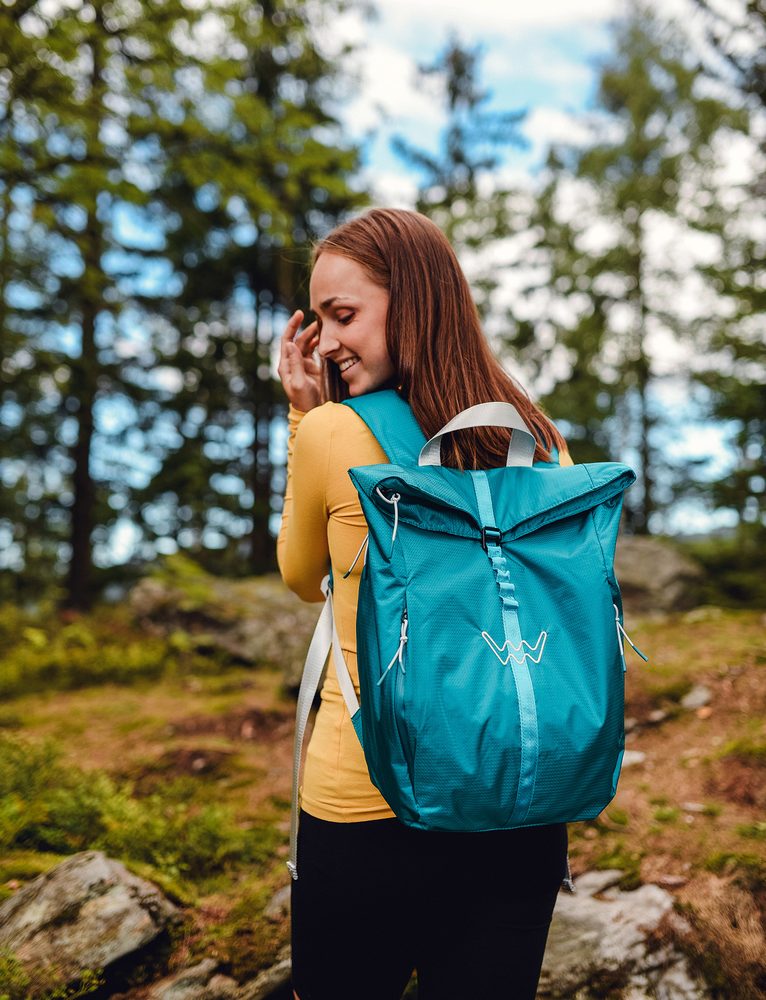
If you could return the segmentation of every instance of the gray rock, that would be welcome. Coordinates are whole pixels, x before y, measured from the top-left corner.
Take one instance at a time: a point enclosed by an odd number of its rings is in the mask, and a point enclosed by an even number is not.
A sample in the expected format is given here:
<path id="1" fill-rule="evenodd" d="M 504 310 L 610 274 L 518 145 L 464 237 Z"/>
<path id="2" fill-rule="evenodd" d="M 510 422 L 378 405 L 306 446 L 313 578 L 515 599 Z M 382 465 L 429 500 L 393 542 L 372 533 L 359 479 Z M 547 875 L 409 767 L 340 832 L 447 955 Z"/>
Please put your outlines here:
<path id="1" fill-rule="evenodd" d="M 154 984 L 146 996 L 146 1000 L 233 1000 L 239 987 L 235 980 L 220 974 L 215 974 L 219 963 L 213 959 L 205 959 L 196 965 L 183 970 Z"/>
<path id="2" fill-rule="evenodd" d="M 268 919 L 274 922 L 279 922 L 290 914 L 291 886 L 287 885 L 277 891 L 267 905 L 264 911 L 264 916 Z"/>
<path id="3" fill-rule="evenodd" d="M 704 573 L 699 565 L 681 553 L 672 545 L 652 537 L 621 535 L 618 542 L 615 561 L 616 576 L 619 581 L 628 620 L 626 628 L 630 634 L 629 620 L 631 615 L 655 612 L 668 612 L 691 607 L 694 603 L 696 590 Z M 635 636 L 631 636 L 640 648 L 641 643 Z"/>
<path id="4" fill-rule="evenodd" d="M 691 974 L 684 955 L 668 946 L 653 951 L 647 944 L 647 938 L 660 922 L 672 913 L 673 897 L 656 885 L 646 885 L 632 892 L 623 892 L 616 886 L 622 873 L 618 871 L 588 872 L 577 879 L 575 895 L 560 892 L 555 909 L 539 986 L 539 997 L 577 997 L 585 1000 L 604 995 L 602 985 L 590 989 L 590 983 L 602 983 L 611 976 L 626 987 L 620 994 L 625 1000 L 655 1000 L 660 996 L 667 1000 L 707 1000 L 709 993 Z"/>
<path id="5" fill-rule="evenodd" d="M 625 750 L 622 761 L 622 768 L 640 765 L 646 761 L 646 752 L 635 750 Z"/>
<path id="6" fill-rule="evenodd" d="M 707 605 L 702 605 L 687 612 L 683 617 L 684 622 L 692 624 L 719 620 L 723 615 L 723 609 L 717 606 Z"/>
<path id="7" fill-rule="evenodd" d="M 685 708 L 691 710 L 695 710 L 708 704 L 712 698 L 712 694 L 710 690 L 703 685 L 696 685 L 681 699 L 681 705 Z"/>
<path id="8" fill-rule="evenodd" d="M 288 687 L 297 688 L 310 639 L 321 609 L 321 603 L 306 603 L 290 592 L 276 573 L 243 580 L 232 580 L 210 576 L 186 558 L 172 557 L 158 575 L 141 580 L 129 593 L 129 603 L 137 618 L 154 634 L 185 633 L 191 646 L 222 651 L 243 664 L 268 664 L 282 667 Z"/>
<path id="9" fill-rule="evenodd" d="M 120 863 L 96 850 L 76 854 L 32 881 L 0 905 L 0 947 L 8 948 L 31 976 L 53 977 L 59 985 L 79 978 L 85 969 L 104 969 L 116 960 L 142 948 L 154 939 L 177 913 L 177 908 L 167 900 L 156 886 L 132 874 Z"/>
<path id="10" fill-rule="evenodd" d="M 235 1000 L 267 1000 L 274 993 L 288 984 L 291 978 L 291 963 L 290 946 L 286 945 L 280 952 L 276 963 L 269 969 L 262 972 L 253 980 L 243 985 L 236 995 Z"/>

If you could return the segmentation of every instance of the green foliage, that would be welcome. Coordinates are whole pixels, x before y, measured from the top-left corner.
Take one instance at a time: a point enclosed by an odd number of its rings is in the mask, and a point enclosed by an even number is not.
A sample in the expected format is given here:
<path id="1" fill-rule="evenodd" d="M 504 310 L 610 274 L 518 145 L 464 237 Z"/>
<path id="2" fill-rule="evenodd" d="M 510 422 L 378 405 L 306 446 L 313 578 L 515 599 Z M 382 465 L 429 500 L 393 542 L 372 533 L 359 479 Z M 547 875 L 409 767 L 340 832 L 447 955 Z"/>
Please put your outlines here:
<path id="1" fill-rule="evenodd" d="M 737 833 L 741 836 L 747 839 L 762 840 L 766 840 L 766 821 L 757 821 L 749 824 L 742 824 L 737 826 Z"/>
<path id="2" fill-rule="evenodd" d="M 652 330 L 668 345 L 674 342 L 688 351 L 706 345 L 698 323 L 677 307 L 680 289 L 696 280 L 686 255 L 658 251 L 650 234 L 665 227 L 692 237 L 715 174 L 717 145 L 728 133 L 747 130 L 748 116 L 733 102 L 712 98 L 703 84 L 685 29 L 659 16 L 657 7 L 635 2 L 614 25 L 612 49 L 601 65 L 595 107 L 588 117 L 589 141 L 577 146 L 558 146 L 550 151 L 537 201 L 530 214 L 528 229 L 535 241 L 518 264 L 531 275 L 520 315 L 510 316 L 509 346 L 519 360 L 553 386 L 541 400 L 551 416 L 564 422 L 575 461 L 628 460 L 638 471 L 638 486 L 627 494 L 625 512 L 628 525 L 637 533 L 657 529 L 657 516 L 690 481 L 689 463 L 669 459 L 666 436 L 677 435 L 678 409 L 662 404 L 659 391 L 664 378 L 689 379 L 686 360 L 671 372 L 649 340 Z M 693 192 L 704 189 L 697 205 Z"/>
<path id="3" fill-rule="evenodd" d="M 654 819 L 659 822 L 664 823 L 674 823 L 680 817 L 680 811 L 678 808 L 670 806 L 659 806 L 654 812 Z"/>
<path id="4" fill-rule="evenodd" d="M 757 738 L 741 737 L 726 744 L 719 752 L 719 757 L 730 757 L 747 764 L 753 764 L 766 767 L 766 742 Z"/>
<path id="5" fill-rule="evenodd" d="M 743 607 L 766 608 L 766 576 L 763 571 L 763 553 L 766 547 L 766 530 L 753 525 L 741 525 L 735 536 L 728 538 L 714 537 L 700 542 L 688 543 L 682 546 L 706 570 L 701 584 L 702 592 L 700 596 L 704 603 L 728 607 Z"/>
<path id="6" fill-rule="evenodd" d="M 0 735 L 0 851 L 17 848 L 66 854 L 95 848 L 124 860 L 142 862 L 171 878 L 196 881 L 240 864 L 261 864 L 272 855 L 280 836 L 274 829 L 243 829 L 235 823 L 230 810 L 213 802 L 169 801 L 158 793 L 140 800 L 131 794 L 130 786 L 117 785 L 108 775 L 64 766 L 52 742 L 38 745 Z"/>
<path id="7" fill-rule="evenodd" d="M 166 637 L 147 634 L 136 626 L 128 610 L 103 606 L 89 616 L 68 621 L 47 608 L 34 615 L 9 604 L 0 605 L 0 697 L 6 698 L 34 691 L 70 689 L 109 682 L 129 684 L 163 676 L 216 673 L 229 661 L 228 655 L 219 650 L 212 652 L 204 646 L 204 638 L 178 632 Z M 0 728 L 14 728 L 14 715 L 6 713 L 0 720 Z"/>
<path id="8" fill-rule="evenodd" d="M 715 853 L 707 858 L 704 864 L 706 869 L 716 874 L 734 874 L 737 882 L 742 886 L 750 891 L 762 892 L 766 887 L 766 860 L 756 855 L 748 854 L 741 854 L 729 851 Z"/>
<path id="9" fill-rule="evenodd" d="M 30 979 L 21 964 L 9 950 L 3 949 L 0 953 L 0 1000 L 27 1000 L 29 995 Z"/>
<path id="10" fill-rule="evenodd" d="M 598 870 L 618 869 L 623 873 L 618 884 L 623 890 L 628 891 L 639 888 L 642 883 L 640 873 L 640 866 L 643 854 L 627 847 L 622 839 L 618 839 L 611 847 L 609 851 L 595 858 L 594 867 Z"/>
<path id="11" fill-rule="evenodd" d="M 245 890 L 222 922 L 208 930 L 196 944 L 197 953 L 202 957 L 212 945 L 229 968 L 230 974 L 240 981 L 253 978 L 264 968 L 274 963 L 285 938 L 285 926 L 278 921 L 264 918 L 264 910 L 274 893 L 274 886 L 269 884 Z"/>
<path id="12" fill-rule="evenodd" d="M 276 0 L 262 7 L 245 0 L 227 0 L 225 14 L 212 4 L 167 0 L 89 7 L 92 17 L 74 16 L 68 7 L 8 2 L 0 7 L 0 401 L 3 409 L 0 443 L 5 475 L 0 518 L 12 572 L 0 575 L 0 600 L 35 601 L 43 592 L 79 609 L 87 609 L 100 585 L 129 576 L 160 549 L 196 549 L 207 564 L 237 574 L 274 565 L 274 546 L 269 530 L 276 487 L 269 445 L 271 423 L 283 415 L 284 397 L 270 370 L 271 340 L 279 324 L 278 310 L 295 306 L 312 238 L 366 198 L 348 182 L 360 159 L 331 112 L 345 87 L 345 47 L 328 59 L 316 40 L 347 0 Z M 144 532 L 134 560 L 117 571 L 103 565 L 116 524 L 127 517 Z M 197 30 L 206 17 L 216 22 L 216 39 L 207 44 Z M 100 566 L 93 566 L 93 547 L 101 548 Z"/>
<path id="13" fill-rule="evenodd" d="M 38 1000 L 76 1000 L 81 997 L 87 997 L 100 989 L 106 982 L 102 971 L 97 970 L 85 969 L 80 974 L 79 978 L 75 983 L 52 986 L 37 993 Z"/>
<path id="14" fill-rule="evenodd" d="M 514 221 L 511 190 L 483 183 L 501 163 L 501 150 L 509 146 L 523 147 L 525 143 L 519 128 L 526 111 L 489 111 L 486 106 L 492 95 L 480 85 L 481 47 L 468 47 L 453 36 L 431 65 L 419 67 L 421 79 L 436 79 L 439 84 L 441 103 L 446 115 L 439 151 L 433 152 L 417 147 L 397 136 L 392 142 L 394 151 L 423 177 L 415 208 L 435 221 L 458 252 L 467 255 L 512 234 Z M 498 270 L 495 264 L 472 276 L 472 288 L 479 312 L 485 316 L 489 311 L 491 296 L 498 284 Z"/>
<path id="15" fill-rule="evenodd" d="M 610 806 L 606 813 L 609 820 L 613 823 L 619 826 L 627 826 L 629 822 L 629 818 L 628 814 L 625 810 L 615 806 Z"/>

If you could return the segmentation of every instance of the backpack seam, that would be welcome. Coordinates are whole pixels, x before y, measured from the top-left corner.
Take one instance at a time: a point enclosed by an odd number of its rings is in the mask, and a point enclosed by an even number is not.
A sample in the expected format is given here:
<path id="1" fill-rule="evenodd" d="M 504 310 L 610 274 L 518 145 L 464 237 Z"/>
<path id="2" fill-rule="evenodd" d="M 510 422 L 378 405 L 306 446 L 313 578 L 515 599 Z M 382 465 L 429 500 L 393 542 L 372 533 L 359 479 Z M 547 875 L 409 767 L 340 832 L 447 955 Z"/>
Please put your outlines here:
<path id="1" fill-rule="evenodd" d="M 589 511 L 600 552 L 605 582 L 609 585 L 609 572 L 607 562 L 599 529 L 594 512 L 595 508 L 591 507 Z M 589 470 L 584 464 L 583 467 L 594 489 L 596 488 Z"/>

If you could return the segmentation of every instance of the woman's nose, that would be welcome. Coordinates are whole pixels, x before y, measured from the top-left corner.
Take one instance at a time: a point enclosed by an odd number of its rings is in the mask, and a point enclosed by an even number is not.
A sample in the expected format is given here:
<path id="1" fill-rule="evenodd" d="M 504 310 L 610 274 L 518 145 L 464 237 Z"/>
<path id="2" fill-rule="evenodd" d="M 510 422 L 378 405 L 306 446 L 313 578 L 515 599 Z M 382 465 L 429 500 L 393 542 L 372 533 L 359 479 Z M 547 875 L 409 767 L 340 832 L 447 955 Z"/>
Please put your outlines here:
<path id="1" fill-rule="evenodd" d="M 337 351 L 340 346 L 338 339 L 330 333 L 327 325 L 323 325 L 319 333 L 319 339 L 317 347 L 318 352 L 322 358 L 326 358 Z"/>

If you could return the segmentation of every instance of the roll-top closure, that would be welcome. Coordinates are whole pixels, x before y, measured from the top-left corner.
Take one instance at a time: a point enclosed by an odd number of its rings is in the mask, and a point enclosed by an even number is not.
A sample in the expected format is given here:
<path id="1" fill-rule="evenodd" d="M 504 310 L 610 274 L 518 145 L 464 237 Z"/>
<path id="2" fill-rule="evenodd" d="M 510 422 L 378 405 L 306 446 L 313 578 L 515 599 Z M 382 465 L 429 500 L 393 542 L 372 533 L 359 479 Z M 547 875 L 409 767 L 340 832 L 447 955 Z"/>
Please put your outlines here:
<path id="1" fill-rule="evenodd" d="M 485 470 L 492 496 L 497 528 L 504 540 L 520 537 L 546 525 L 594 508 L 603 503 L 616 498 L 635 480 L 635 472 L 620 463 L 600 463 L 595 465 L 516 467 Z M 479 516 L 470 470 L 463 472 L 448 468 L 430 468 L 424 472 L 416 468 L 393 465 L 376 465 L 349 469 L 349 474 L 355 485 L 387 519 L 393 520 L 392 506 L 384 497 L 398 493 L 398 522 L 433 531 L 481 540 L 483 525 Z"/>

